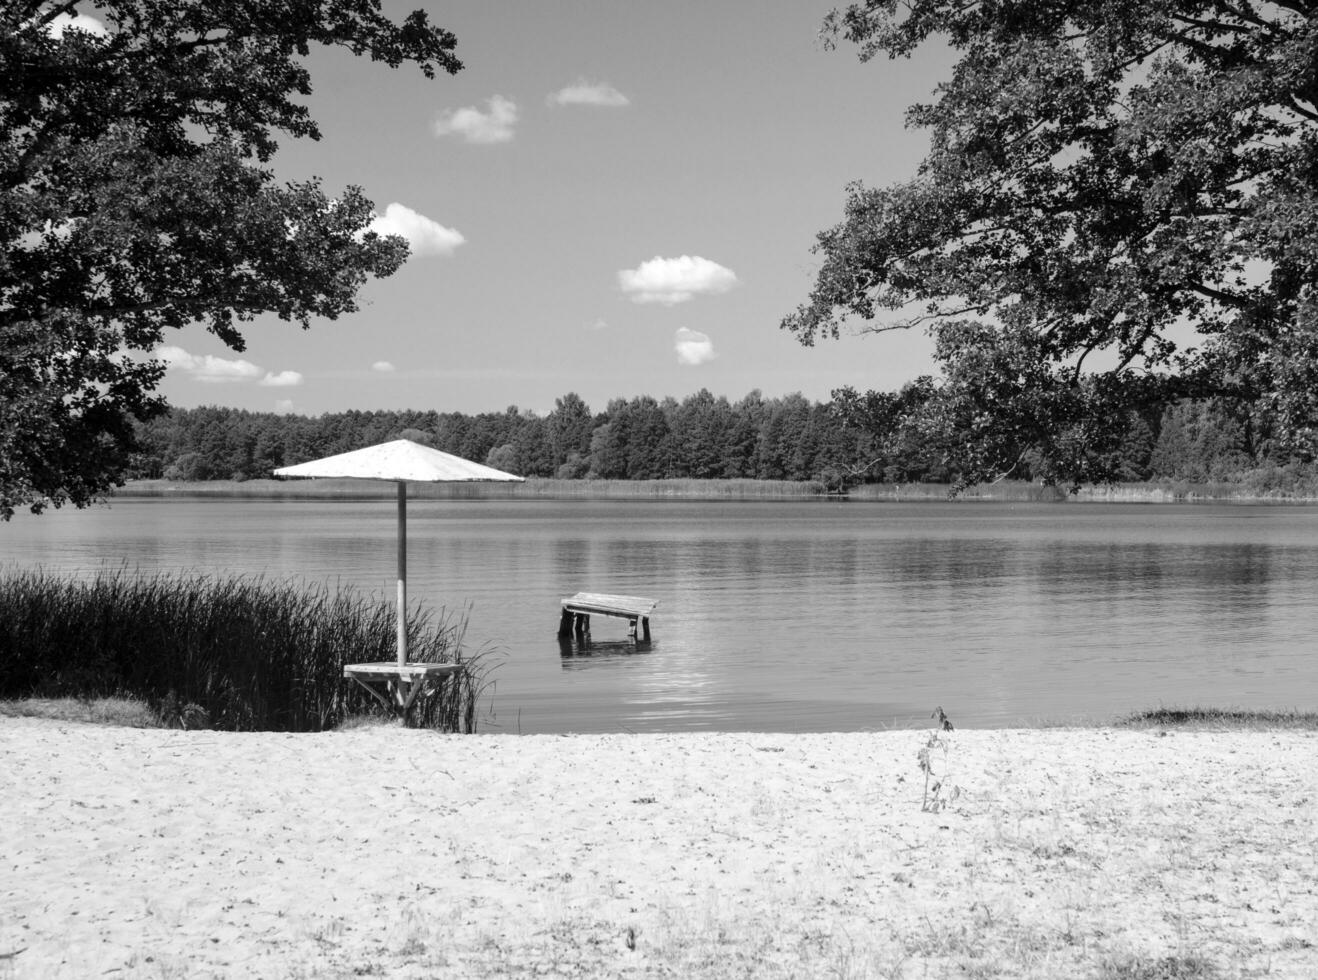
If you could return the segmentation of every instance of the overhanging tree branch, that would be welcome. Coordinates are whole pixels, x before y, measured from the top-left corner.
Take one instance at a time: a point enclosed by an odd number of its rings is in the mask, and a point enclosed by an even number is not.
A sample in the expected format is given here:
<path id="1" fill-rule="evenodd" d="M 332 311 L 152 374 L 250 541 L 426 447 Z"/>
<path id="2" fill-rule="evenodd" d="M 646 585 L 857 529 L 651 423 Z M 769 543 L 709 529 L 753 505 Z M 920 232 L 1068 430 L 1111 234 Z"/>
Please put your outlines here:
<path id="1" fill-rule="evenodd" d="M 920 171 L 923 182 L 867 192 L 868 211 L 857 209 L 820 244 L 827 257 L 809 304 L 782 323 L 807 344 L 820 332 L 837 338 L 839 325 L 918 298 L 960 309 L 982 295 L 999 317 L 970 330 L 936 313 L 861 331 L 880 332 L 933 323 L 944 377 L 937 431 L 966 454 L 966 474 L 1002 473 L 1019 464 L 1011 447 L 1025 441 L 1048 478 L 1072 479 L 1103 474 L 1102 452 L 1076 441 L 1075 433 L 1117 440 L 1129 406 L 1184 393 L 1233 392 L 1269 418 L 1276 442 L 1310 459 L 1318 447 L 1318 346 L 1288 341 L 1285 356 L 1273 350 L 1283 335 L 1269 328 L 1318 278 L 1318 207 L 1300 175 L 1318 172 L 1318 104 L 1302 81 L 1312 77 L 1311 3 L 1181 0 L 982 5 L 971 12 L 954 0 L 907 0 L 903 9 L 877 0 L 848 7 L 847 34 L 867 59 L 879 51 L 907 55 L 931 36 L 947 37 L 960 58 L 940 100 L 908 116 L 930 130 L 931 150 Z M 1074 401 L 1003 380 L 1044 377 L 1085 389 Z M 1232 288 L 1252 262 L 1274 269 L 1262 282 Z M 1093 353 L 1113 347 L 1117 370 L 1092 373 Z M 1140 358 L 1160 371 L 1156 383 L 1130 375 Z M 1041 57 L 1022 68 L 1022 52 L 1060 52 L 1055 63 Z M 1010 296 L 1028 296 L 1030 309 L 1012 309 Z M 1187 326 L 1206 340 L 1201 344 L 1180 340 Z"/>
<path id="2" fill-rule="evenodd" d="M 333 206 L 314 182 L 273 189 L 274 173 L 253 163 L 274 153 L 276 135 L 315 136 L 315 124 L 299 99 L 310 90 L 303 57 L 314 44 L 339 46 L 395 67 L 409 62 L 430 78 L 437 67 L 456 73 L 455 39 L 418 11 L 395 24 L 374 0 L 175 0 L 97 0 L 96 15 L 114 26 L 107 38 L 71 30 L 56 38 L 49 26 L 79 6 L 70 0 L 49 5 L 11 4 L 4 9 L 6 22 L 20 9 L 32 14 L 5 36 L 0 71 L 0 146 L 8 148 L 0 177 L 0 212 L 6 223 L 0 259 L 0 496 L 0 519 L 19 506 L 86 505 L 122 480 L 133 445 L 133 425 L 164 408 L 152 393 L 159 371 L 117 364 L 124 350 L 148 351 L 167 328 L 202 322 L 234 350 L 244 345 L 235 323 L 266 311 L 307 324 L 313 316 L 335 317 L 355 308 L 357 290 L 368 277 L 390 275 L 406 257 L 404 240 L 364 234 L 373 216 L 370 204 L 352 187 Z M 77 215 L 86 215 L 69 234 L 54 234 Z M 307 233 L 289 239 L 290 225 Z"/>

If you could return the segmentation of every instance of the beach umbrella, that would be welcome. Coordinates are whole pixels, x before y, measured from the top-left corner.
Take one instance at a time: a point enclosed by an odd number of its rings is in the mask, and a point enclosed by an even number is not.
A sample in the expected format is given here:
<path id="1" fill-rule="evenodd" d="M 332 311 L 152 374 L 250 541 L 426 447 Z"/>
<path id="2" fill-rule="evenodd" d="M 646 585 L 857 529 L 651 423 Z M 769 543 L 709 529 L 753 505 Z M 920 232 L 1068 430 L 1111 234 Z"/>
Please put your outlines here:
<path id="1" fill-rule="evenodd" d="M 406 614 L 406 506 L 407 482 L 523 482 L 523 478 L 407 440 L 400 439 L 358 450 L 273 470 L 276 476 L 310 478 L 347 478 L 391 481 L 397 483 L 397 520 L 398 532 L 397 555 L 397 663 L 400 668 L 407 664 Z"/>

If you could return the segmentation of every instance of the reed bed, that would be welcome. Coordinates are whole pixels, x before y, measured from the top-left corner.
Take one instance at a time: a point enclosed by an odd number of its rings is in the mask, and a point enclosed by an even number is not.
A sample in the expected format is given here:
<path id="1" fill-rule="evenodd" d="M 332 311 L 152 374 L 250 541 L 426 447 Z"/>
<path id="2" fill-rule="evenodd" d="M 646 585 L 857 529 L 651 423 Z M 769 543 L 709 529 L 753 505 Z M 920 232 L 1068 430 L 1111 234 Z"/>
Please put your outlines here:
<path id="1" fill-rule="evenodd" d="M 603 479 L 565 480 L 542 478 L 530 478 L 523 484 L 510 486 L 517 496 L 538 496 L 558 498 L 691 499 L 733 499 L 737 500 L 814 498 L 826 495 L 826 487 L 818 481 L 762 480 L 741 478 L 733 479 L 703 479 L 685 478 L 642 480 L 609 480 Z"/>
<path id="2" fill-rule="evenodd" d="M 826 496 L 826 487 L 819 481 L 684 478 L 645 480 L 564 479 L 529 477 L 522 483 L 408 483 L 408 497 L 420 499 L 526 499 L 530 498 L 569 499 L 800 499 Z M 249 497 L 283 499 L 333 498 L 338 499 L 393 499 L 396 491 L 391 483 L 345 479 L 294 480 L 263 479 L 242 481 L 223 480 L 195 482 L 156 480 L 132 481 L 114 493 L 119 497 Z"/>
<path id="3" fill-rule="evenodd" d="M 849 499 L 859 501 L 946 501 L 953 499 L 963 501 L 991 501 L 1052 502 L 1068 498 L 1065 489 L 1020 480 L 1004 480 L 993 484 L 975 485 L 958 492 L 954 499 L 951 484 L 918 482 L 901 484 L 881 483 L 863 484 L 850 488 L 847 495 Z"/>
<path id="4" fill-rule="evenodd" d="M 1313 487 L 1298 484 L 1288 488 L 1268 487 L 1249 482 L 1222 482 L 1194 483 L 1186 481 L 1164 480 L 1150 483 L 1125 483 L 1081 488 L 1076 495 L 1078 499 L 1101 502 L 1177 503 L 1200 503 L 1204 502 L 1239 503 L 1311 504 L 1318 500 L 1318 496 Z"/>
<path id="5" fill-rule="evenodd" d="M 271 582 L 260 578 L 160 574 L 148 577 L 124 569 L 99 572 L 89 580 L 64 579 L 43 571 L 19 571 L 0 577 L 0 698 L 128 696 L 145 700 L 168 724 L 236 731 L 319 731 L 337 727 L 346 717 L 382 711 L 372 697 L 343 678 L 344 663 L 394 660 L 397 614 L 391 605 L 348 588 Z M 411 612 L 407 626 L 410 661 L 464 663 L 468 668 L 412 709 L 412 723 L 445 731 L 470 732 L 476 728 L 476 706 L 486 682 L 480 656 L 464 657 L 462 643 L 466 622 L 418 608 Z"/>

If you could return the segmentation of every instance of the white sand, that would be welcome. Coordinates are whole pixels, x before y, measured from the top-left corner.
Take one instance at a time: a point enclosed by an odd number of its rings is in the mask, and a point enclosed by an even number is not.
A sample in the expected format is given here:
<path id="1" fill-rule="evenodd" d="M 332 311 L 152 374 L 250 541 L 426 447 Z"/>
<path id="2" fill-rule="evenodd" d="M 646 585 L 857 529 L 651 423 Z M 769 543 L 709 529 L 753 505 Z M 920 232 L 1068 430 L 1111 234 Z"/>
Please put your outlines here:
<path id="1" fill-rule="evenodd" d="M 318 735 L 184 733 L 0 718 L 0 977 L 702 976 L 863 977 L 1130 977 L 1138 963 L 1198 956 L 1219 976 L 1318 977 L 1318 736 L 1313 733 L 1168 733 L 1101 730 L 953 732 L 950 776 L 963 795 L 942 813 L 921 812 L 920 732 L 820 735 L 446 736 L 387 727 Z"/>

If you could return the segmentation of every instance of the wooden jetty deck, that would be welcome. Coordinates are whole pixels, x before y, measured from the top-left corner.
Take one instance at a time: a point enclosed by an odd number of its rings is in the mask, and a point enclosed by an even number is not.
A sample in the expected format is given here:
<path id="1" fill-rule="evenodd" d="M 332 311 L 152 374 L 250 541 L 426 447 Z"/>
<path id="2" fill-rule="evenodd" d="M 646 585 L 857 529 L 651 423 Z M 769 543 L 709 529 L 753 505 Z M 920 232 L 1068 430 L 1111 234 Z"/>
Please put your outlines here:
<path id="1" fill-rule="evenodd" d="M 629 623 L 629 636 L 633 639 L 638 639 L 638 624 L 641 632 L 640 639 L 647 643 L 651 639 L 649 616 L 659 603 L 655 600 L 644 597 L 580 592 L 561 601 L 561 614 L 558 637 L 568 637 L 574 633 L 580 638 L 590 634 L 590 616 L 595 615 L 627 619 Z"/>

